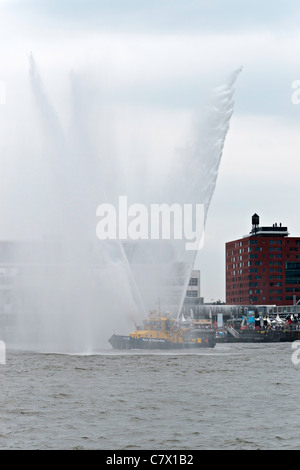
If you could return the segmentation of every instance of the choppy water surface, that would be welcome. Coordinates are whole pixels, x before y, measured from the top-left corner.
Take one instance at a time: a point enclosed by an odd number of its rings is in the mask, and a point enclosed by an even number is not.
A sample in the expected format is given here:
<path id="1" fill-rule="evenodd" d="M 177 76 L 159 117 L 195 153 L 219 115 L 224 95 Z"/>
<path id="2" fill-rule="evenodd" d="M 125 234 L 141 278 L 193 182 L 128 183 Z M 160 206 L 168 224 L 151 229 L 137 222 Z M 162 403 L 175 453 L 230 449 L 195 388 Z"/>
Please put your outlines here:
<path id="1" fill-rule="evenodd" d="M 109 350 L 92 355 L 78 356 L 7 351 L 6 365 L 0 365 L 1 396 L 0 449 L 171 449 L 175 450 L 198 449 L 300 449 L 299 400 L 300 366 L 292 363 L 291 343 L 265 345 L 243 344 L 219 345 L 213 350 L 207 350 L 196 353 L 143 353 L 138 351 L 119 353 Z"/>

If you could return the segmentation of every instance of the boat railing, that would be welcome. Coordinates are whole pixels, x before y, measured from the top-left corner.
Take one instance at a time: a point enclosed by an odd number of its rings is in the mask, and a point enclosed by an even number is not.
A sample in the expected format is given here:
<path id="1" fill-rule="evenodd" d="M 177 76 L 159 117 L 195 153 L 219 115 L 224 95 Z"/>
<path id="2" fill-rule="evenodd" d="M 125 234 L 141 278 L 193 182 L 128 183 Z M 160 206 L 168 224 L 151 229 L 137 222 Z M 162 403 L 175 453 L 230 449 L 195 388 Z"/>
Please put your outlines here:
<path id="1" fill-rule="evenodd" d="M 240 336 L 238 331 L 233 328 L 234 327 L 227 326 L 226 329 L 231 335 L 238 339 L 239 339 L 239 335 Z"/>

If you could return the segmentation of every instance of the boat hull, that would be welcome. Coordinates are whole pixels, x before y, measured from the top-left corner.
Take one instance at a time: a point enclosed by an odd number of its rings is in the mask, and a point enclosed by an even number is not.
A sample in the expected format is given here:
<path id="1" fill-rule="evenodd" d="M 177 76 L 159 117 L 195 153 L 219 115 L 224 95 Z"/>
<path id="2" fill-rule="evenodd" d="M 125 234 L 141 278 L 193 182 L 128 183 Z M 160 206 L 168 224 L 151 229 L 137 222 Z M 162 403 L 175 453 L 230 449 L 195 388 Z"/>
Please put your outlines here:
<path id="1" fill-rule="evenodd" d="M 109 340 L 111 346 L 115 349 L 127 350 L 132 349 L 138 349 L 149 350 L 153 349 L 174 350 L 208 348 L 212 348 L 216 345 L 215 333 L 213 332 L 210 334 L 205 334 L 205 336 L 201 337 L 201 342 L 189 342 L 175 343 L 164 339 L 156 338 L 133 338 L 129 336 L 116 335 L 114 334 Z"/>
<path id="2" fill-rule="evenodd" d="M 241 342 L 258 343 L 263 343 L 286 342 L 292 342 L 300 339 L 300 330 L 284 329 L 274 330 L 262 329 L 252 330 L 237 330 L 239 334 L 239 338 L 235 337 L 228 333 L 224 336 L 217 338 L 217 343 L 222 343 L 226 342 L 231 343 Z"/>

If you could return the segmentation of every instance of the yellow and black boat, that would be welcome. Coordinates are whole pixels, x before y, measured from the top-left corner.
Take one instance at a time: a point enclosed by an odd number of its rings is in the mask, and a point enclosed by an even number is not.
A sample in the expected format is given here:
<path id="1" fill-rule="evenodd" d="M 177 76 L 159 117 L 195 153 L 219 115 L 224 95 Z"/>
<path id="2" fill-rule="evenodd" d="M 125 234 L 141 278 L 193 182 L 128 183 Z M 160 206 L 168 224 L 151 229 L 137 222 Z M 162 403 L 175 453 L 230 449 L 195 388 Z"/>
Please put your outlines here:
<path id="1" fill-rule="evenodd" d="M 127 336 L 113 334 L 109 341 L 113 348 L 118 349 L 181 349 L 204 348 L 213 348 L 216 343 L 216 333 L 210 320 L 197 320 L 193 319 L 187 320 L 176 320 L 168 315 L 162 315 L 159 313 L 151 312 L 146 320 L 144 320 L 142 327 L 138 327 Z"/>

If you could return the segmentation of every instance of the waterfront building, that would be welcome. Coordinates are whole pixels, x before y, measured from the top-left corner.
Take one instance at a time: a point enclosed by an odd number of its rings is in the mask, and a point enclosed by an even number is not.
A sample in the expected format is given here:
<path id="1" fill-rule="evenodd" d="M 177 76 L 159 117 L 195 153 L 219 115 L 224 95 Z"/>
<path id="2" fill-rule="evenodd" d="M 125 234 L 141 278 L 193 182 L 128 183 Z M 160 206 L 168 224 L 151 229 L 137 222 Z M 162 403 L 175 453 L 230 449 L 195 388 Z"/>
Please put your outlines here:
<path id="1" fill-rule="evenodd" d="M 239 239 L 225 243 L 226 284 L 226 304 L 243 305 L 292 305 L 300 299 L 300 237 L 289 237 L 288 227 L 275 223 L 271 226 L 260 226 L 258 214 L 253 214 L 252 219 L 252 228 L 249 234 Z"/>
<path id="2" fill-rule="evenodd" d="M 185 315 L 192 315 L 197 316 L 201 310 L 201 306 L 204 304 L 204 300 L 201 296 L 200 283 L 200 270 L 193 270 L 190 277 L 189 283 L 187 287 L 186 294 L 183 305 L 182 312 Z"/>

